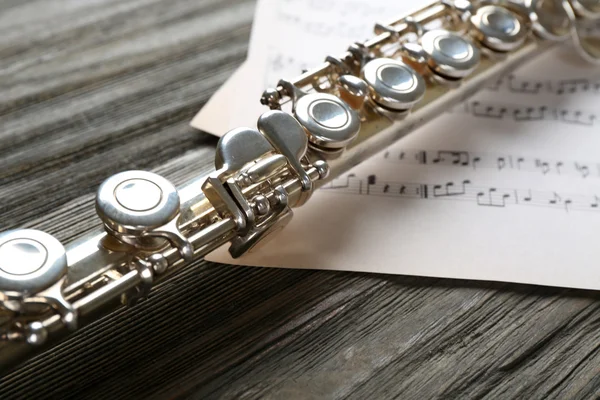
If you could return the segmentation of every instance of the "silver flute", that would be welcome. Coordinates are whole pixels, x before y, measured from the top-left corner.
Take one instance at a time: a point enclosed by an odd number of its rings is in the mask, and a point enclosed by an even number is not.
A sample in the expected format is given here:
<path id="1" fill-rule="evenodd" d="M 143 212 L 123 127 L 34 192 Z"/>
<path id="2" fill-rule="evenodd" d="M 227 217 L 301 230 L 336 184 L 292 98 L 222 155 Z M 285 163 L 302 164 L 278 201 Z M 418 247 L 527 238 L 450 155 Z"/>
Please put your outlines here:
<path id="1" fill-rule="evenodd" d="M 375 25 L 375 36 L 367 41 L 352 44 L 344 55 L 327 57 L 323 64 L 291 80 L 281 80 L 276 88 L 265 90 L 260 102 L 269 108 L 257 121 L 257 128 L 237 128 L 225 134 L 217 144 L 214 173 L 195 179 L 179 189 L 159 174 L 133 170 L 112 175 L 99 186 L 95 207 L 105 229 L 63 246 L 55 237 L 34 229 L 18 229 L 0 233 L 0 371 L 5 372 L 106 313 L 144 298 L 154 285 L 229 241 L 231 255 L 238 258 L 287 224 L 293 215 L 292 209 L 306 203 L 315 189 L 419 127 L 510 69 L 567 39 L 584 59 L 597 64 L 600 57 L 600 0 L 534 0 L 506 1 L 450 0 L 437 2 L 389 22 Z"/>

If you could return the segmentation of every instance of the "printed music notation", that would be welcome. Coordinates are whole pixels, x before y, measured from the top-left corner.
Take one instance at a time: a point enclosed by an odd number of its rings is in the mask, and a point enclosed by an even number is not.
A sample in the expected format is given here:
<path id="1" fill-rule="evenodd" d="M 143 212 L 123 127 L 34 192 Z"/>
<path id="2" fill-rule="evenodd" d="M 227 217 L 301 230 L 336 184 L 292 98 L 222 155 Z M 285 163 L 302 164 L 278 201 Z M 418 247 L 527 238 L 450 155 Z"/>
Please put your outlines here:
<path id="1" fill-rule="evenodd" d="M 595 95 L 600 95 L 600 80 L 596 80 L 585 78 L 577 78 L 557 80 L 547 80 L 525 79 L 519 78 L 512 74 L 504 76 L 497 80 L 487 87 L 488 90 L 497 91 L 500 89 L 505 89 L 512 93 L 523 94 L 529 94 L 536 95 L 542 93 L 548 93 L 558 95 L 580 93 L 587 93 Z"/>
<path id="2" fill-rule="evenodd" d="M 494 119 L 499 120 L 511 120 L 517 122 L 526 122 L 555 121 L 560 123 L 580 126 L 585 127 L 593 127 L 597 122 L 598 117 L 595 113 L 579 110 L 574 110 L 558 107 L 540 106 L 513 105 L 491 102 L 485 102 L 476 100 L 466 102 L 453 108 L 450 112 L 464 112 L 478 118 Z"/>
<path id="3" fill-rule="evenodd" d="M 487 207 L 504 208 L 508 206 L 523 205 L 559 209 L 567 212 L 573 211 L 596 212 L 600 210 L 600 195 L 569 194 L 552 191 L 537 191 L 529 189 L 511 189 L 488 186 L 474 186 L 470 180 L 452 181 L 439 184 L 381 181 L 374 175 L 370 175 L 365 179 L 358 178 L 353 173 L 344 177 L 339 178 L 322 187 L 326 191 L 346 194 L 403 198 L 408 199 L 437 200 L 451 200 L 471 202 L 478 206 Z"/>
<path id="4" fill-rule="evenodd" d="M 298 72 L 307 70 L 309 67 L 309 63 L 302 61 L 295 57 L 291 54 L 284 54 L 281 52 L 276 52 L 275 49 L 269 49 L 268 60 L 268 74 L 280 74 L 284 72 L 292 70 Z"/>
<path id="5" fill-rule="evenodd" d="M 520 123 L 527 123 L 543 121 L 555 121 L 563 124 L 580 126 L 585 128 L 597 125 L 599 114 L 589 111 L 542 105 L 540 106 L 507 104 L 487 101 L 471 100 L 458 105 L 448 111 L 452 113 L 463 112 L 477 118 L 497 120 L 508 120 Z M 304 71 L 309 67 L 308 63 L 304 62 L 290 54 L 285 54 L 269 48 L 269 66 L 265 78 L 265 85 L 274 85 L 279 77 L 291 71 Z M 600 94 L 600 81 L 593 83 L 584 79 L 560 80 L 555 93 L 560 94 L 564 91 L 571 93 L 578 91 L 586 91 L 596 94 Z M 513 92 L 538 94 L 542 87 L 549 87 L 550 82 L 539 82 L 534 84 L 529 81 L 523 81 L 519 84 L 510 83 Z M 514 82 L 514 76 L 510 76 L 507 81 Z"/>
<path id="6" fill-rule="evenodd" d="M 568 160 L 558 160 L 539 157 L 527 157 L 497 153 L 474 152 L 457 150 L 431 150 L 403 149 L 394 151 L 388 150 L 383 155 L 383 159 L 389 162 L 409 164 L 452 166 L 471 168 L 475 170 L 480 169 L 491 169 L 497 171 L 532 172 L 539 173 L 543 175 L 560 175 L 577 176 L 581 178 L 600 178 L 600 162 L 596 163 Z"/>

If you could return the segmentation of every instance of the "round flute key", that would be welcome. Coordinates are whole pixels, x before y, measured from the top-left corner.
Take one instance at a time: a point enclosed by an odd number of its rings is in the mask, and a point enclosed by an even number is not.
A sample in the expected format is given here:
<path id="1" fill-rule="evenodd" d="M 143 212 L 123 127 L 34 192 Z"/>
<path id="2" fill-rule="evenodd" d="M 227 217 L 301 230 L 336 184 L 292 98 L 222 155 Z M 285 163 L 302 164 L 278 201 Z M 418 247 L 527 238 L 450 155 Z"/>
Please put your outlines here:
<path id="1" fill-rule="evenodd" d="M 571 33 L 572 22 L 569 16 L 570 7 L 569 3 L 563 4 L 563 0 L 525 0 L 524 4 L 529 13 L 528 17 L 531 22 L 532 27 L 536 34 L 544 39 L 559 41 L 567 39 Z"/>
<path id="2" fill-rule="evenodd" d="M 484 45 L 493 50 L 503 52 L 510 51 L 518 47 L 523 43 L 527 36 L 527 31 L 523 26 L 517 16 L 506 8 L 490 5 L 479 8 L 475 15 L 471 17 L 471 23 L 475 29 L 474 34 L 476 38 Z"/>
<path id="3" fill-rule="evenodd" d="M 467 39 L 455 33 L 443 30 L 431 30 L 423 35 L 421 39 L 421 44 L 424 50 L 429 56 L 428 62 L 431 69 L 435 72 L 446 77 L 457 79 L 463 78 L 471 73 L 478 66 L 480 59 L 480 51 Z"/>
<path id="4" fill-rule="evenodd" d="M 598 20 L 590 18 L 577 18 L 573 9 L 568 9 L 569 18 L 573 21 L 573 25 L 571 31 L 572 44 L 574 45 L 575 49 L 583 59 L 593 64 L 600 65 L 600 44 L 599 35 L 597 34 L 598 26 Z"/>
<path id="5" fill-rule="evenodd" d="M 409 66 L 400 61 L 387 58 L 378 58 L 367 63 L 364 67 L 362 73 L 364 79 L 370 87 L 371 97 L 375 103 L 385 108 L 396 111 L 404 111 L 409 109 L 423 97 L 426 88 L 426 84 L 422 76 L 418 74 Z"/>
<path id="6" fill-rule="evenodd" d="M 354 139 L 358 134 L 360 127 L 360 119 L 357 113 L 352 109 L 343 101 L 334 95 L 323 93 L 314 93 L 303 96 L 297 100 L 294 113 L 296 118 L 308 133 L 308 138 L 311 143 L 325 148 L 336 149 L 344 147 Z"/>
<path id="7" fill-rule="evenodd" d="M 134 170 L 119 173 L 109 178 L 101 184 L 98 190 L 96 200 L 96 207 L 98 214 L 107 227 L 113 231 L 119 233 L 136 235 L 165 225 L 175 217 L 179 211 L 180 201 L 176 188 L 169 181 L 157 174 L 145 171 L 139 171 Z"/>
<path id="8" fill-rule="evenodd" d="M 575 13 L 579 16 L 583 18 L 592 19 L 596 19 L 600 18 L 600 1 L 596 0 L 570 0 L 570 3 Z"/>
<path id="9" fill-rule="evenodd" d="M 66 273 L 67 267 L 66 251 L 62 244 L 54 237 L 44 232 L 31 229 L 19 229 L 0 233 L 0 290 L 18 294 L 24 296 L 37 293 L 49 287 L 56 282 Z"/>

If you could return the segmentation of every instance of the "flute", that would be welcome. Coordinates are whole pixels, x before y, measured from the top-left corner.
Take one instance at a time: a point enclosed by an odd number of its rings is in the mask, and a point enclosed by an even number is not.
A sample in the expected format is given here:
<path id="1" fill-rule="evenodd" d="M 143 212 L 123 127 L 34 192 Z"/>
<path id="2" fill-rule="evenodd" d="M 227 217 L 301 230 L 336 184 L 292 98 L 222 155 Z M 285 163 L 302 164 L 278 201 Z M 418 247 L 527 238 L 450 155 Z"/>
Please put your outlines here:
<path id="1" fill-rule="evenodd" d="M 293 216 L 293 209 L 309 201 L 314 190 L 450 108 L 508 70 L 567 39 L 585 60 L 597 63 L 600 56 L 600 41 L 597 34 L 600 9 L 598 0 L 526 0 L 519 2 L 453 0 L 436 2 L 407 15 L 375 26 L 375 36 L 365 42 L 352 44 L 344 55 L 327 57 L 323 64 L 291 80 L 281 80 L 276 88 L 266 90 L 260 100 L 269 109 L 258 119 L 256 128 L 237 128 L 224 135 L 216 146 L 215 171 L 178 188 L 160 175 L 144 171 L 126 171 L 108 178 L 98 189 L 95 207 L 105 229 L 64 246 L 51 235 L 31 228 L 0 232 L 0 370 L 5 371 L 65 338 L 72 332 L 122 305 L 132 305 L 145 297 L 153 286 L 227 242 L 234 258 L 256 248 L 262 240 L 283 228 Z"/>

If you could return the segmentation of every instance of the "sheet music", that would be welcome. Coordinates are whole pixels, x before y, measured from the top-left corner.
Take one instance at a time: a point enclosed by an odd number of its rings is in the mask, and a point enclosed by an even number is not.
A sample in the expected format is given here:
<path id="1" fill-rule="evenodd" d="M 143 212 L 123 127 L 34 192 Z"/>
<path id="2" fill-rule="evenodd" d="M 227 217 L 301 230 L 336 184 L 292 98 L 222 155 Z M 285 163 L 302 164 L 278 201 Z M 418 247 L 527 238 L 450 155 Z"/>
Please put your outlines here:
<path id="1" fill-rule="evenodd" d="M 371 37 L 375 21 L 387 21 L 391 16 L 403 14 L 431 1 L 423 1 L 418 4 L 409 1 L 369 0 L 259 0 L 254 18 L 251 41 L 247 60 L 194 118 L 191 125 L 219 136 L 232 129 L 242 126 L 254 126 L 257 119 L 266 109 L 258 102 L 265 88 L 274 87 L 281 78 L 290 78 L 296 76 L 304 69 L 316 66 L 323 62 L 327 55 L 338 55 L 343 53 L 351 43 Z"/>
<path id="2" fill-rule="evenodd" d="M 569 48 L 560 48 L 542 56 L 495 82 L 475 97 L 454 107 L 448 112 L 316 192 L 308 204 L 296 210 L 290 225 L 260 249 L 238 260 L 231 259 L 224 247 L 209 255 L 210 260 L 247 265 L 328 269 L 504 281 L 594 289 L 600 289 L 600 247 L 596 243 L 600 217 L 600 70 L 579 62 Z M 264 77 L 253 82 L 261 91 L 272 72 L 303 61 L 286 58 L 283 44 L 292 42 L 309 49 L 316 37 L 295 32 L 287 36 L 293 21 L 284 19 L 280 26 L 272 21 L 269 27 L 255 25 L 252 49 L 247 63 L 215 99 L 215 104 L 237 93 L 237 104 L 248 102 L 239 88 L 257 74 Z M 311 21 L 316 8 L 327 2 L 294 1 L 299 8 L 294 10 L 301 26 Z M 256 68 L 255 54 L 264 55 L 270 51 L 282 58 L 280 64 Z M 255 124 L 256 116 L 248 114 L 239 120 L 240 106 L 236 106 L 233 114 L 234 126 Z M 270 40 L 262 30 L 277 31 L 277 38 Z M 259 21 L 263 2 L 256 14 Z M 336 19 L 332 8 L 329 18 Z M 328 38 L 318 39 L 323 44 Z"/>

